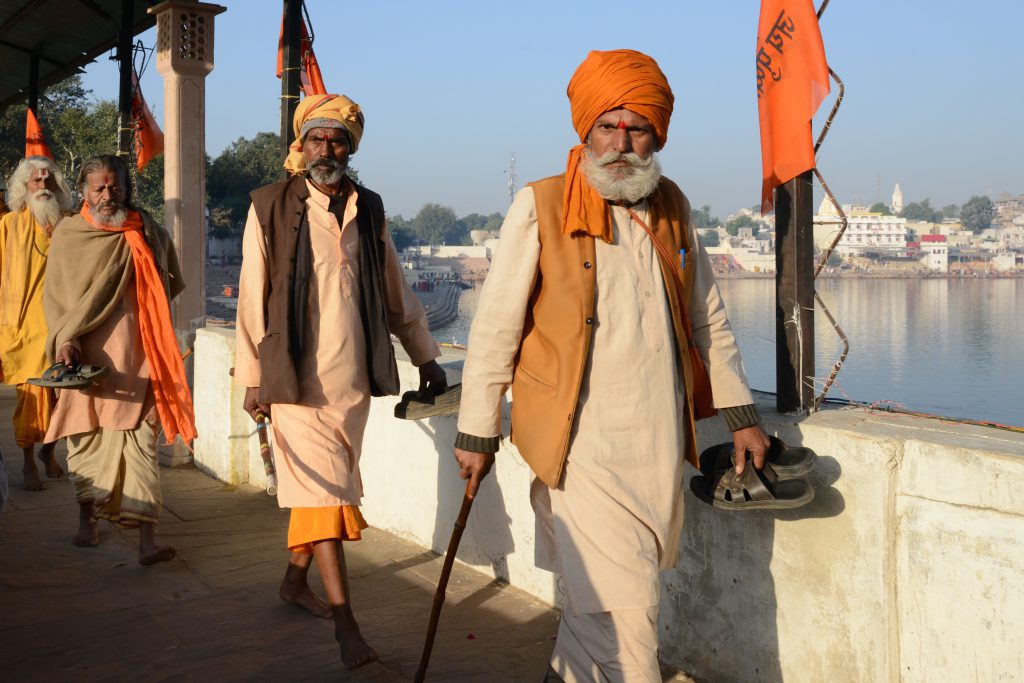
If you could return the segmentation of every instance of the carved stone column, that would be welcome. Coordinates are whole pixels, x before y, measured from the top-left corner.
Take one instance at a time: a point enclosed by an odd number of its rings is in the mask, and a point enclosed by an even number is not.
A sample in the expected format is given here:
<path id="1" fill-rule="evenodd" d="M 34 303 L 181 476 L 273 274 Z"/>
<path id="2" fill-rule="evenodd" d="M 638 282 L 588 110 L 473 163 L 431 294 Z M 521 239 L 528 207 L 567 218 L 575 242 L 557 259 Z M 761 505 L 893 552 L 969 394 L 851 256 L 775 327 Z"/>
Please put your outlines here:
<path id="1" fill-rule="evenodd" d="M 157 19 L 156 67 L 164 79 L 164 158 L 165 226 L 172 236 L 185 280 L 185 290 L 171 305 L 174 327 L 182 349 L 193 344 L 196 328 L 203 326 L 205 307 L 206 223 L 205 188 L 205 78 L 214 68 L 214 17 L 227 9 L 218 5 L 187 0 L 168 0 L 148 9 Z M 190 461 L 189 452 L 178 444 L 173 453 L 161 453 L 161 462 L 170 465 L 185 464 Z M 186 367 L 191 379 L 192 362 L 187 362 Z"/>

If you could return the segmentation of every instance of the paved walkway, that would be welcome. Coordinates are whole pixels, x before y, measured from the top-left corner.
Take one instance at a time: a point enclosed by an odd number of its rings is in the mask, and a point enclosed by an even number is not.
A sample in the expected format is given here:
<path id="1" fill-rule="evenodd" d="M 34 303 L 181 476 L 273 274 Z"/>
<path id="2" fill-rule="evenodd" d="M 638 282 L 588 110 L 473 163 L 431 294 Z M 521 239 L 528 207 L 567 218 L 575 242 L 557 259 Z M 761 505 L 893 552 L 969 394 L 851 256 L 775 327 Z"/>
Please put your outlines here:
<path id="1" fill-rule="evenodd" d="M 277 589 L 288 558 L 283 545 L 288 516 L 260 489 L 227 486 L 192 469 L 161 470 L 165 504 L 157 538 L 178 548 L 180 556 L 169 563 L 145 569 L 137 564 L 137 535 L 100 522 L 101 544 L 96 548 L 75 548 L 70 542 L 77 525 L 77 510 L 69 481 L 48 481 L 47 492 L 21 491 L 21 451 L 15 447 L 10 420 L 14 407 L 13 390 L 0 388 L 0 442 L 11 487 L 11 500 L 0 521 L 0 681 L 214 680 L 225 681 L 410 681 L 416 669 L 441 562 L 436 554 L 376 529 L 367 529 L 363 541 L 345 545 L 356 614 L 368 640 L 381 654 L 381 660 L 353 672 L 342 671 L 330 621 L 315 618 L 277 600 Z M 524 593 L 471 570 L 455 566 L 427 679 L 432 681 L 539 682 L 543 677 L 557 628 L 557 613 Z"/>

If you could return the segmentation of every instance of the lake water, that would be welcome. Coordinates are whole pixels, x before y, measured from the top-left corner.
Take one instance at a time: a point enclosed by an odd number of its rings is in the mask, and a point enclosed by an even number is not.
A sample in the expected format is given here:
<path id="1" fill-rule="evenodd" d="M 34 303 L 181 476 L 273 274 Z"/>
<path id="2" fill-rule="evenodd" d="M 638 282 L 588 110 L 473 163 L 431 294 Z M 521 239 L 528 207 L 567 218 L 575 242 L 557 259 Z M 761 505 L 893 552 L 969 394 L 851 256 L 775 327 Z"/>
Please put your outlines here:
<path id="1" fill-rule="evenodd" d="M 850 352 L 828 396 L 869 403 L 882 402 L 920 412 L 1024 427 L 1024 279 L 859 279 L 819 280 L 818 291 L 850 341 Z M 722 279 L 719 283 L 753 389 L 775 392 L 775 285 L 773 279 Z M 823 314 L 815 313 L 816 369 L 819 389 L 841 352 L 841 343 Z M 459 320 L 434 334 L 439 340 L 465 343 L 478 290 L 464 292 Z"/>

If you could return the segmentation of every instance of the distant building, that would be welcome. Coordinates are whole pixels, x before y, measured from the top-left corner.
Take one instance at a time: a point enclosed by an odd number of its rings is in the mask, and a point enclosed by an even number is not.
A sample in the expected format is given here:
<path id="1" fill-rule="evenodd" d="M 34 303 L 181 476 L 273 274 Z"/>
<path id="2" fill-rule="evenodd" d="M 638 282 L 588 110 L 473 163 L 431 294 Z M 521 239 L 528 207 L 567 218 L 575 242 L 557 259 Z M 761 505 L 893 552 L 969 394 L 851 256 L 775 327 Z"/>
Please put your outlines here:
<path id="1" fill-rule="evenodd" d="M 922 235 L 920 239 L 920 261 L 928 269 L 944 272 L 948 271 L 949 250 L 946 235 Z"/>
<path id="2" fill-rule="evenodd" d="M 893 192 L 891 208 L 894 213 L 898 215 L 902 213 L 903 205 L 903 195 L 899 183 L 897 183 Z"/>
<path id="3" fill-rule="evenodd" d="M 1009 224 L 1019 217 L 1024 216 L 1024 194 L 1012 196 L 1007 193 L 1003 193 L 994 203 L 996 212 L 996 220 L 1002 223 Z"/>
<path id="4" fill-rule="evenodd" d="M 907 252 L 907 220 L 901 217 L 870 212 L 864 207 L 843 205 L 843 210 L 847 217 L 848 223 L 847 228 L 840 241 L 836 246 L 836 250 L 843 258 L 872 255 L 884 258 L 903 258 Z M 814 244 L 819 249 L 825 249 L 831 244 L 840 226 L 838 219 L 838 211 L 828 198 L 824 198 L 819 208 L 819 212 L 814 218 Z"/>

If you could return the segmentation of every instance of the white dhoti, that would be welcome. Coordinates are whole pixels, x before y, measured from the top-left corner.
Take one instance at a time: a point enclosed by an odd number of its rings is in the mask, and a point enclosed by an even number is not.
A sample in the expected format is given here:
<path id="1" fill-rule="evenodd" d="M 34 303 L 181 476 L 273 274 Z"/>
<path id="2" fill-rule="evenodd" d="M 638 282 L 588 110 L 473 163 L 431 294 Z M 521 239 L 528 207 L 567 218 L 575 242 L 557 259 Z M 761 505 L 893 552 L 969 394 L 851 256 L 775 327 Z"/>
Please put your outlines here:
<path id="1" fill-rule="evenodd" d="M 103 428 L 67 437 L 69 477 L 74 486 L 77 503 L 94 503 L 94 515 L 126 528 L 136 527 L 141 522 L 155 524 L 158 520 L 162 502 L 157 446 L 157 432 L 153 424 L 143 419 L 135 429 L 121 430 Z"/>
<path id="2" fill-rule="evenodd" d="M 658 570 L 674 566 L 682 526 L 683 446 L 683 396 L 671 322 L 657 256 L 647 234 L 617 206 L 614 210 L 616 245 L 596 241 L 597 290 L 594 336 L 584 378 L 564 478 L 556 490 L 535 481 L 530 495 L 537 517 L 537 565 L 562 574 L 567 598 L 551 666 L 567 681 L 660 681 L 656 624 L 660 591 Z"/>

